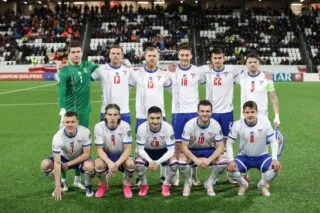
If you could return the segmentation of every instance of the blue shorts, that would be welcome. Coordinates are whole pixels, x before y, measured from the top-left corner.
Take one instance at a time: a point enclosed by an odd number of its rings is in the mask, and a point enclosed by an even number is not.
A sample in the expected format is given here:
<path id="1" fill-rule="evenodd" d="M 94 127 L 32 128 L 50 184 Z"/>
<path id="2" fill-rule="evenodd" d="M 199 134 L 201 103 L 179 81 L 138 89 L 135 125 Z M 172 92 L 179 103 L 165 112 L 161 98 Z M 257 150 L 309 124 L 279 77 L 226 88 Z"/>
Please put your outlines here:
<path id="1" fill-rule="evenodd" d="M 229 133 L 233 123 L 234 119 L 233 115 L 233 111 L 226 113 L 213 113 L 211 117 L 217 121 L 220 125 L 224 136 L 227 137 Z"/>
<path id="2" fill-rule="evenodd" d="M 83 167 L 83 163 L 79 164 L 77 164 L 70 167 L 68 168 L 70 169 L 74 169 L 80 171 L 82 173 L 84 173 Z M 65 158 L 65 157 L 61 155 L 61 164 L 69 162 L 69 160 Z M 52 156 L 51 155 L 48 159 L 52 161 L 53 163 L 54 161 L 54 157 Z"/>
<path id="3" fill-rule="evenodd" d="M 212 155 L 215 150 L 215 148 L 213 147 L 209 147 L 211 148 L 201 149 L 190 149 L 191 153 L 198 158 L 208 158 Z M 193 166 L 195 166 L 194 162 L 193 164 L 192 162 Z M 212 165 L 211 162 L 210 165 Z"/>
<path id="4" fill-rule="evenodd" d="M 110 154 L 106 153 L 108 158 L 112 161 L 115 162 L 120 158 L 121 154 L 122 153 L 118 154 Z M 124 172 L 125 168 L 124 168 L 123 164 L 121 164 L 118 169 L 119 171 Z"/>
<path id="5" fill-rule="evenodd" d="M 245 173 L 247 171 L 251 168 L 256 168 L 262 172 L 263 173 L 270 169 L 269 168 L 272 162 L 272 159 L 269 154 L 265 154 L 260 156 L 255 157 L 243 156 L 238 155 L 235 159 L 235 162 L 238 168 L 241 173 Z"/>
<path id="6" fill-rule="evenodd" d="M 176 141 L 181 141 L 182 139 L 182 134 L 184 127 L 187 122 L 193 118 L 197 117 L 199 115 L 196 113 L 173 113 L 172 116 L 172 125 L 174 130 L 175 138 Z"/>
<path id="7" fill-rule="evenodd" d="M 167 148 L 163 149 L 161 149 L 155 150 L 145 149 L 146 153 L 148 154 L 151 159 L 155 161 L 159 159 L 167 152 Z M 146 161 L 145 164 L 146 168 L 147 167 L 149 166 L 149 162 Z M 164 166 L 167 165 L 167 162 L 164 162 L 160 165 Z"/>
<path id="8" fill-rule="evenodd" d="M 137 118 L 136 120 L 136 124 L 135 131 L 137 134 L 137 130 L 140 125 L 146 121 L 148 120 L 146 119 Z M 166 117 L 163 117 L 163 120 L 166 121 Z"/>
<path id="9" fill-rule="evenodd" d="M 131 118 L 130 113 L 124 113 L 120 114 L 120 119 L 125 121 L 129 123 L 131 126 Z M 100 116 L 100 121 L 104 121 L 104 113 L 101 113 Z"/>

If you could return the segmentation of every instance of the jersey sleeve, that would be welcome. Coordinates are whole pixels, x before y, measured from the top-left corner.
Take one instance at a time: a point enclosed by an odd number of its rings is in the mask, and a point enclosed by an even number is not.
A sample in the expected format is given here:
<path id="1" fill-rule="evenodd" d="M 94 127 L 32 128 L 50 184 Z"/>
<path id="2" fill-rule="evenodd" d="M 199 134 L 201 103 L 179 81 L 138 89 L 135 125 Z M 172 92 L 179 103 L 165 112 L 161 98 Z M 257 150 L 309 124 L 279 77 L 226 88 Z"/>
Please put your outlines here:
<path id="1" fill-rule="evenodd" d="M 138 72 L 140 71 L 135 71 L 133 69 L 129 78 L 129 86 L 133 87 L 136 86 L 137 82 Z"/>
<path id="2" fill-rule="evenodd" d="M 86 129 L 85 134 L 85 140 L 82 146 L 83 147 L 88 147 L 92 146 L 92 141 L 91 134 L 89 129 Z"/>
<path id="3" fill-rule="evenodd" d="M 266 118 L 267 133 L 267 141 L 271 143 L 275 143 L 276 141 L 276 140 L 275 136 L 274 131 L 269 120 L 267 119 Z"/>
<path id="4" fill-rule="evenodd" d="M 100 67 L 94 70 L 91 74 L 91 78 L 93 81 L 100 80 L 100 76 L 102 76 L 100 74 L 102 69 L 103 69 L 101 65 Z"/>
<path id="5" fill-rule="evenodd" d="M 240 122 L 238 121 L 239 122 L 235 122 L 230 130 L 228 137 L 231 142 L 234 143 L 234 141 L 238 139 L 239 137 Z"/>
<path id="6" fill-rule="evenodd" d="M 168 130 L 168 136 L 166 140 L 166 146 L 169 147 L 174 146 L 175 144 L 175 138 L 173 128 L 170 126 Z"/>
<path id="7" fill-rule="evenodd" d="M 102 130 L 98 124 L 96 124 L 94 130 L 95 145 L 98 146 L 103 146 L 103 139 Z"/>
<path id="8" fill-rule="evenodd" d="M 144 131 L 143 133 L 143 128 L 141 128 L 141 124 L 138 128 L 136 136 L 136 145 L 141 147 L 145 147 L 146 141 L 146 137 Z"/>
<path id="9" fill-rule="evenodd" d="M 124 130 L 123 144 L 132 144 L 132 134 L 131 129 L 129 125 L 128 124 Z"/>
<path id="10" fill-rule="evenodd" d="M 59 107 L 62 108 L 66 108 L 66 95 L 67 79 L 68 79 L 66 71 L 67 67 L 64 67 L 58 74 L 58 91 Z"/>
<path id="11" fill-rule="evenodd" d="M 172 83 L 172 81 L 170 77 L 170 73 L 167 74 L 166 72 L 164 76 L 166 77 L 166 81 L 164 83 L 164 87 L 169 88 L 167 87 L 171 87 Z"/>
<path id="12" fill-rule="evenodd" d="M 218 142 L 223 142 L 223 138 L 224 138 L 221 128 L 221 127 L 217 122 L 216 125 L 217 132 L 215 136 L 215 142 L 220 143 Z"/>
<path id="13" fill-rule="evenodd" d="M 200 84 L 204 84 L 206 81 L 205 77 L 205 73 L 201 67 L 199 67 L 197 68 L 197 72 L 199 76 L 198 84 L 199 83 Z"/>
<path id="14" fill-rule="evenodd" d="M 61 150 L 62 146 L 61 148 L 62 145 L 61 140 L 57 134 L 53 137 L 52 144 L 52 152 L 55 154 L 61 154 Z"/>
<path id="15" fill-rule="evenodd" d="M 89 72 L 92 74 L 95 70 L 99 68 L 99 64 L 98 66 L 97 64 L 90 62 L 89 61 L 87 66 L 89 67 L 87 67 Z"/>
<path id="16" fill-rule="evenodd" d="M 189 143 L 191 135 L 191 131 L 190 124 L 191 123 L 187 122 L 183 130 L 182 136 L 183 142 L 188 143 Z"/>

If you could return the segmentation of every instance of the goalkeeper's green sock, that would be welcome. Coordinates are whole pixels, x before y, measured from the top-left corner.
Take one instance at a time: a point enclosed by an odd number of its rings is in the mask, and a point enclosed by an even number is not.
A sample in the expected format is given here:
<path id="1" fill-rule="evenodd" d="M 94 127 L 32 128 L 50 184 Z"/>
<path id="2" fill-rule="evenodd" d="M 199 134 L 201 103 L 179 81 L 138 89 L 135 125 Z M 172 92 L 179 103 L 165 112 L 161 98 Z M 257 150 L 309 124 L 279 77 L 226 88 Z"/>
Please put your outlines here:
<path id="1" fill-rule="evenodd" d="M 62 179 L 66 179 L 67 176 L 65 171 L 62 171 L 61 173 L 61 177 Z"/>

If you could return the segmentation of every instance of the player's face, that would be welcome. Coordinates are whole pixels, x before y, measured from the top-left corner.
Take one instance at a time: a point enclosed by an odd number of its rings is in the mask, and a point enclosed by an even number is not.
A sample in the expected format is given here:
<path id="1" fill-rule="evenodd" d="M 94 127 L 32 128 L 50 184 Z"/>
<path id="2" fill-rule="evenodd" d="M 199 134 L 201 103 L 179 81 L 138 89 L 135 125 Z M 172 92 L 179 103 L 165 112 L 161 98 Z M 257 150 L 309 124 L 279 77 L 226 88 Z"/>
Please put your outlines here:
<path id="1" fill-rule="evenodd" d="M 105 114 L 105 121 L 107 124 L 109 128 L 113 129 L 117 127 L 118 126 L 118 122 L 120 118 L 120 115 L 118 110 L 116 109 L 111 108 L 110 110 L 109 108 Z"/>
<path id="2" fill-rule="evenodd" d="M 158 60 L 158 53 L 155 49 L 154 51 L 148 51 L 145 53 L 145 57 L 146 63 L 148 67 L 156 67 Z"/>
<path id="3" fill-rule="evenodd" d="M 259 65 L 259 60 L 256 58 L 248 58 L 246 64 L 248 68 L 248 70 L 252 73 L 254 73 L 258 71 Z"/>
<path id="4" fill-rule="evenodd" d="M 80 47 L 72 47 L 74 48 L 70 48 L 68 57 L 72 64 L 77 65 L 79 65 L 81 63 L 82 55 L 83 55 L 82 50 Z"/>
<path id="5" fill-rule="evenodd" d="M 252 124 L 256 123 L 257 111 L 255 108 L 251 108 L 247 107 L 243 110 L 243 114 L 247 123 Z"/>
<path id="6" fill-rule="evenodd" d="M 192 55 L 190 51 L 191 50 L 180 50 L 178 55 L 179 61 L 181 66 L 186 67 L 188 67 L 190 65 L 192 57 Z"/>
<path id="7" fill-rule="evenodd" d="M 211 106 L 201 105 L 199 107 L 198 113 L 200 122 L 203 124 L 207 124 L 209 121 L 211 117 L 212 111 Z"/>
<path id="8" fill-rule="evenodd" d="M 211 59 L 212 63 L 214 67 L 214 68 L 219 70 L 220 69 L 224 66 L 225 58 L 224 54 L 223 53 L 221 54 L 214 54 L 213 52 Z"/>
<path id="9" fill-rule="evenodd" d="M 78 121 L 76 117 L 74 116 L 70 117 L 64 117 L 64 127 L 66 131 L 67 134 L 70 135 L 75 135 L 77 126 L 78 125 Z"/>
<path id="10" fill-rule="evenodd" d="M 120 65 L 121 61 L 123 57 L 123 54 L 121 48 L 114 48 L 110 49 L 109 57 L 111 61 L 111 65 L 112 64 L 117 66 Z"/>
<path id="11" fill-rule="evenodd" d="M 147 119 L 151 130 L 155 132 L 159 131 L 159 130 L 161 126 L 162 118 L 162 114 L 160 113 L 152 113 L 148 115 L 148 119 Z"/>

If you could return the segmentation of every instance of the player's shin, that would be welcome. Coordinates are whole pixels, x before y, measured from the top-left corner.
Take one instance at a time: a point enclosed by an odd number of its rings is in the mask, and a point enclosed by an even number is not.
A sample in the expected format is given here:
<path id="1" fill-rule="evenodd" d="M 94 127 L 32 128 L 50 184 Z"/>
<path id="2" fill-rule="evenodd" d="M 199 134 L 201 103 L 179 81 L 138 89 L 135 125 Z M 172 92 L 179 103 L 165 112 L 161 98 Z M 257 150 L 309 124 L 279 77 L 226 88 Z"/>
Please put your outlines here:
<path id="1" fill-rule="evenodd" d="M 96 170 L 96 175 L 100 181 L 102 185 L 107 185 L 108 181 L 107 183 L 107 173 L 106 169 L 102 170 L 97 170 L 96 168 L 95 172 Z"/>
<path id="2" fill-rule="evenodd" d="M 141 185 L 146 185 L 147 183 L 146 172 L 147 168 L 142 164 L 140 164 L 136 162 L 136 174 L 139 179 L 140 179 L 141 183 Z"/>
<path id="3" fill-rule="evenodd" d="M 124 171 L 125 176 L 124 174 L 124 176 L 123 185 L 127 185 L 131 184 L 131 182 L 135 169 L 127 169 L 127 167 Z"/>
<path id="4" fill-rule="evenodd" d="M 263 186 L 267 185 L 269 181 L 276 177 L 277 173 L 272 169 L 268 170 L 266 172 L 262 173 L 262 177 L 260 181 L 259 180 L 259 185 Z"/>
<path id="5" fill-rule="evenodd" d="M 224 167 L 219 167 L 216 165 L 212 166 L 211 165 L 211 169 L 212 169 L 209 177 L 206 182 L 207 185 L 211 185 L 215 184 L 218 177 L 222 172 L 224 169 Z"/>
<path id="6" fill-rule="evenodd" d="M 178 165 L 177 161 L 173 161 L 175 162 L 171 162 L 169 166 L 165 166 L 167 167 L 167 171 L 164 183 L 166 185 L 170 185 L 170 182 L 174 176 L 175 176 L 178 169 Z"/>
<path id="7" fill-rule="evenodd" d="M 179 170 L 181 174 L 185 177 L 185 187 L 186 185 L 190 187 L 191 187 L 192 180 L 191 173 L 190 165 L 185 162 L 179 162 Z"/>

